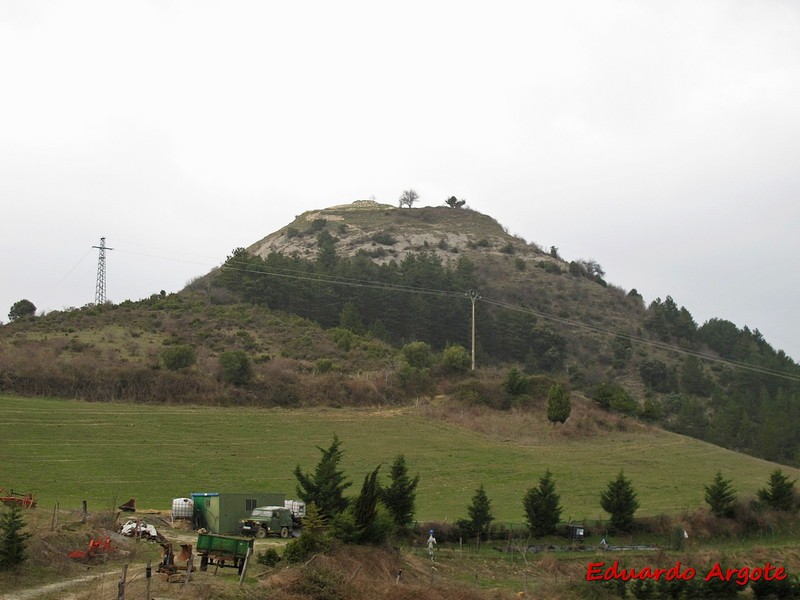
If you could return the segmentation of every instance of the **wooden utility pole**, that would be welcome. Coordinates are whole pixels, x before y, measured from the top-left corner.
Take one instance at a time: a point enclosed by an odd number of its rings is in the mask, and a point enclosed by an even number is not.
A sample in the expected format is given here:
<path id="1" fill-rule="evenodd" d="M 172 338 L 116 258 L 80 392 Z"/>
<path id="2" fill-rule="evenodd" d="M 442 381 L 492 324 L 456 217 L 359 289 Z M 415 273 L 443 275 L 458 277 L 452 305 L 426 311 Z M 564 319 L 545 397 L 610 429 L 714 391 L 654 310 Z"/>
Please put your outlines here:
<path id="1" fill-rule="evenodd" d="M 474 372 L 476 366 L 475 351 L 475 308 L 476 300 L 480 298 L 479 293 L 475 290 L 469 290 L 468 294 L 471 300 L 472 307 L 471 330 L 471 370 Z"/>

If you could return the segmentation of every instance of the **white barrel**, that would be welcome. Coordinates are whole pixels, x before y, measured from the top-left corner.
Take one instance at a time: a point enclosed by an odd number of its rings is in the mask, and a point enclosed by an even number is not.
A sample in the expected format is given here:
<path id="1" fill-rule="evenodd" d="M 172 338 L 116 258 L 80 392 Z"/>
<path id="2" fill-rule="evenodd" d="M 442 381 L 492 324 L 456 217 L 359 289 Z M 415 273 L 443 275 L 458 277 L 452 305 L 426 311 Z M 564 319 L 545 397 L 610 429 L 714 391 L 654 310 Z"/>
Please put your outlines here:
<path id="1" fill-rule="evenodd" d="M 177 498 L 172 500 L 172 517 L 175 519 L 191 519 L 193 515 L 194 500 L 187 498 Z"/>

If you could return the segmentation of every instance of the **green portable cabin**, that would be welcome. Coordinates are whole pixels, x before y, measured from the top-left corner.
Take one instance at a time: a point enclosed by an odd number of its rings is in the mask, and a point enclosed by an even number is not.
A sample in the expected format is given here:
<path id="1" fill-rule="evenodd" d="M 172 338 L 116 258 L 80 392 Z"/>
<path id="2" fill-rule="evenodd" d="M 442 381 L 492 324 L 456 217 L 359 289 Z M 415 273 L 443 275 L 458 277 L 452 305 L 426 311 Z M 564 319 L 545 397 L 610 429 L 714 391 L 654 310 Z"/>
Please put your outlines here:
<path id="1" fill-rule="evenodd" d="M 219 534 L 238 533 L 239 521 L 250 516 L 254 508 L 270 505 L 284 506 L 285 497 L 284 493 L 266 493 L 262 492 L 240 493 L 200 492 L 191 494 L 194 504 L 194 516 L 193 520 L 195 528 L 204 528 L 210 532 Z"/>

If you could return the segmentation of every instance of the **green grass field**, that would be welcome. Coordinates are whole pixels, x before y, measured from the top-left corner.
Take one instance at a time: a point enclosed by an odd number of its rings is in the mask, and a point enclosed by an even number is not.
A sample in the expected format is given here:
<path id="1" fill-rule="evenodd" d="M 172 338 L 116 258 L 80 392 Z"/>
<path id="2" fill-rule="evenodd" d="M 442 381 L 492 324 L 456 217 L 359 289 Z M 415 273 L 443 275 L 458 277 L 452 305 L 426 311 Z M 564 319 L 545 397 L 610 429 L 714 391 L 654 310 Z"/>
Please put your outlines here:
<path id="1" fill-rule="evenodd" d="M 296 410 L 135 405 L 0 396 L 0 486 L 37 494 L 40 507 L 79 508 L 81 500 L 88 500 L 90 510 L 101 510 L 135 497 L 139 508 L 170 509 L 171 499 L 203 491 L 279 491 L 295 498 L 294 466 L 312 471 L 320 455 L 315 446 L 328 447 L 335 432 L 343 442 L 343 469 L 354 483 L 349 492 L 356 495 L 367 472 L 384 463 L 383 481 L 395 455 L 405 454 L 411 473 L 420 473 L 416 515 L 419 520 L 453 521 L 464 517 L 474 491 L 481 483 L 486 487 L 497 520 L 513 523 L 522 522 L 522 497 L 548 467 L 553 472 L 564 509 L 562 519 L 606 519 L 599 505 L 599 494 L 621 468 L 632 481 L 642 505 L 637 515 L 674 514 L 703 505 L 703 488 L 720 468 L 744 498 L 765 485 L 773 464 L 678 435 L 643 428 L 559 440 L 545 433 L 510 439 L 479 433 L 427 416 L 417 408 L 374 410 L 332 409 Z M 783 468 L 794 478 L 798 470 Z"/>

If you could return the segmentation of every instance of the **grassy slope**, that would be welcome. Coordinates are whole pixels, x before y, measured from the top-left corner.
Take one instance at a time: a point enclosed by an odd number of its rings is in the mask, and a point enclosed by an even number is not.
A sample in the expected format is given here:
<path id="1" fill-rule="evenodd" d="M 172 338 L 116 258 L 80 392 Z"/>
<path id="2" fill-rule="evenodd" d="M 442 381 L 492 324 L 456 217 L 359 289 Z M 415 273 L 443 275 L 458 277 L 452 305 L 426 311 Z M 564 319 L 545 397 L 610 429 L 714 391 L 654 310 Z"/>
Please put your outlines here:
<path id="1" fill-rule="evenodd" d="M 642 514 L 674 513 L 703 505 L 703 487 L 720 467 L 744 497 L 764 485 L 773 464 L 681 436 L 636 426 L 624 430 L 561 437 L 535 416 L 478 415 L 482 433 L 458 425 L 457 416 L 448 423 L 424 408 L 373 410 L 328 409 L 298 410 L 153 406 L 113 404 L 0 396 L 0 485 L 37 493 L 42 508 L 61 502 L 62 508 L 77 506 L 85 498 L 96 511 L 136 496 L 139 507 L 169 509 L 171 499 L 197 491 L 281 491 L 294 496 L 294 466 L 311 471 L 320 456 L 315 446 L 328 446 L 335 431 L 344 442 L 343 468 L 354 482 L 351 493 L 357 493 L 364 475 L 380 462 L 387 466 L 397 454 L 404 453 L 412 471 L 420 473 L 417 518 L 453 521 L 466 515 L 465 508 L 478 484 L 485 484 L 498 520 L 521 522 L 521 497 L 547 467 L 554 473 L 564 508 L 563 518 L 594 519 L 605 517 L 598 505 L 598 494 L 622 467 L 639 493 Z M 800 472 L 786 468 L 793 478 Z"/>

